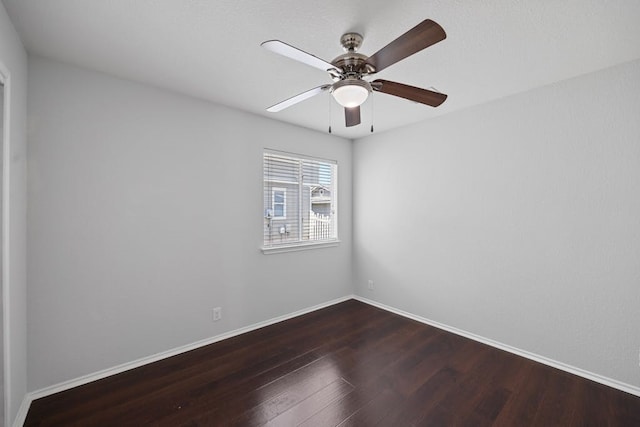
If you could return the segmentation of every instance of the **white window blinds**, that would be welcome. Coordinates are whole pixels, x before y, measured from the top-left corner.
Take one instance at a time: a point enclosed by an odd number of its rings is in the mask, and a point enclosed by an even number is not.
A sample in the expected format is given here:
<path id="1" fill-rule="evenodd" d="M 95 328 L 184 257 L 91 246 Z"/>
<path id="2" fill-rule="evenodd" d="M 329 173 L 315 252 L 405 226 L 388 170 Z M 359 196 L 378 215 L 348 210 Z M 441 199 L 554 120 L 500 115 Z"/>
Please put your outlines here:
<path id="1" fill-rule="evenodd" d="M 337 166 L 336 161 L 307 158 L 288 153 L 265 151 L 263 157 L 264 230 L 263 243 L 265 248 L 302 245 L 327 242 L 337 239 Z"/>

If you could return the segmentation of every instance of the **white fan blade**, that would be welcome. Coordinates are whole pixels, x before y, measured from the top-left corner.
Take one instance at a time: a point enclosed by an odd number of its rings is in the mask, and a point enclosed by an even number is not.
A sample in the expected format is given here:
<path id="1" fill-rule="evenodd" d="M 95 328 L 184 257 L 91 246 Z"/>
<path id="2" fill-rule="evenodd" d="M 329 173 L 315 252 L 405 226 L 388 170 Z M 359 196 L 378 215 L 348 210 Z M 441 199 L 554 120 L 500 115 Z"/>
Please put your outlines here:
<path id="1" fill-rule="evenodd" d="M 334 65 L 324 60 L 278 40 L 270 40 L 262 43 L 261 46 L 271 51 L 298 61 L 319 69 L 326 71 L 337 68 Z"/>
<path id="2" fill-rule="evenodd" d="M 300 102 L 316 95 L 331 88 L 332 85 L 329 84 L 325 85 L 319 86 L 299 94 L 267 108 L 267 111 L 272 112 L 278 112 L 282 110 Z"/>

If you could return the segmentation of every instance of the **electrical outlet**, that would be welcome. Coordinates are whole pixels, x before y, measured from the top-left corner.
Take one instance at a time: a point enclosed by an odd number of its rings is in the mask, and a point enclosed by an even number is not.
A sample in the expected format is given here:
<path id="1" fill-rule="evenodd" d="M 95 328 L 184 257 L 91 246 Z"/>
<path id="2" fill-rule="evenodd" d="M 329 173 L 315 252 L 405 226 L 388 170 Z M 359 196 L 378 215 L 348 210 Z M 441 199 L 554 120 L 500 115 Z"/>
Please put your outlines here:
<path id="1" fill-rule="evenodd" d="M 215 321 L 219 321 L 222 317 L 222 314 L 221 307 L 217 307 L 213 308 L 213 317 L 212 319 L 215 323 Z"/>
<path id="2" fill-rule="evenodd" d="M 372 291 L 373 289 L 374 291 L 374 284 L 373 280 L 369 279 L 368 282 L 368 289 Z"/>

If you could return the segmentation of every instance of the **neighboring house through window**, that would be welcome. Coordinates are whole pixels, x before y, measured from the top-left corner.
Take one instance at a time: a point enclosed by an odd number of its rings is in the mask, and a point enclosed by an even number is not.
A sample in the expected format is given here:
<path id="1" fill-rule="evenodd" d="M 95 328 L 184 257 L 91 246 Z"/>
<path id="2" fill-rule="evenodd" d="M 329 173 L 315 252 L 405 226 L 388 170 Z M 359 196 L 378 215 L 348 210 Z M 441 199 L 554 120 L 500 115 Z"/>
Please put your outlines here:
<path id="1" fill-rule="evenodd" d="M 265 150 L 263 157 L 264 214 L 264 249 L 303 246 L 333 242 L 337 242 L 337 162 L 330 160 L 319 159 L 288 153 Z"/>

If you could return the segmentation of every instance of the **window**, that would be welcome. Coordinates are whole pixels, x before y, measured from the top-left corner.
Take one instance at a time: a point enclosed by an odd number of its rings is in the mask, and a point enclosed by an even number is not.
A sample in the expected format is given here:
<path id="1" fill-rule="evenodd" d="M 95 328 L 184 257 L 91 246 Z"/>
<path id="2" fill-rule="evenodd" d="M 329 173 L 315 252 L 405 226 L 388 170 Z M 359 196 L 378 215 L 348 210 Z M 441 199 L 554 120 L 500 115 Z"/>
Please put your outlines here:
<path id="1" fill-rule="evenodd" d="M 286 188 L 273 188 L 272 191 L 272 219 L 286 219 Z"/>
<path id="2" fill-rule="evenodd" d="M 337 165 L 336 161 L 316 159 L 283 152 L 265 151 L 263 157 L 264 217 L 264 250 L 306 247 L 337 242 Z"/>

